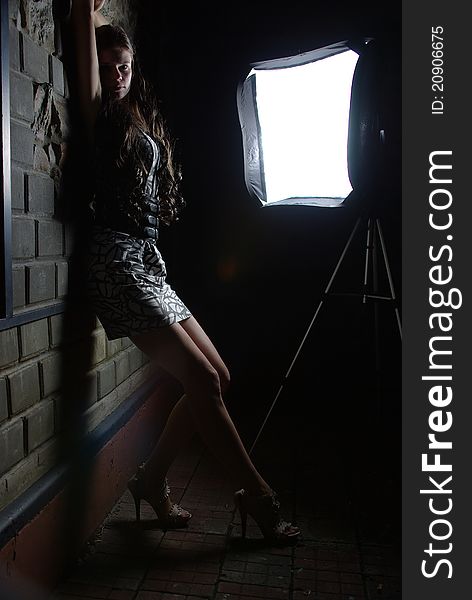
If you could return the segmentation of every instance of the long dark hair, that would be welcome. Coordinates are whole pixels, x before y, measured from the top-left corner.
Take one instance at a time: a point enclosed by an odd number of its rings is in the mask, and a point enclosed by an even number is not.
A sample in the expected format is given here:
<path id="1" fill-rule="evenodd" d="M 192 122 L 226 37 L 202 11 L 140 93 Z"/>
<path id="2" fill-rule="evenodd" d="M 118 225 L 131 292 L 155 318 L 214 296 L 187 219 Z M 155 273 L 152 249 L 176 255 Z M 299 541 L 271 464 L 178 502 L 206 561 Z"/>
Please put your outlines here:
<path id="1" fill-rule="evenodd" d="M 159 108 L 157 98 L 153 88 L 144 78 L 140 66 L 133 44 L 123 28 L 108 24 L 95 28 L 95 33 L 98 52 L 113 47 L 127 48 L 132 57 L 132 77 L 129 91 L 122 100 L 113 100 L 104 96 L 99 117 L 110 119 L 120 132 L 121 146 L 117 155 L 116 164 L 121 167 L 127 158 L 131 156 L 139 163 L 143 164 L 136 150 L 135 142 L 138 128 L 142 129 L 152 137 L 160 142 L 159 191 L 160 220 L 168 225 L 173 221 L 178 220 L 178 214 L 185 205 L 180 189 L 181 169 L 173 157 L 174 147 Z"/>

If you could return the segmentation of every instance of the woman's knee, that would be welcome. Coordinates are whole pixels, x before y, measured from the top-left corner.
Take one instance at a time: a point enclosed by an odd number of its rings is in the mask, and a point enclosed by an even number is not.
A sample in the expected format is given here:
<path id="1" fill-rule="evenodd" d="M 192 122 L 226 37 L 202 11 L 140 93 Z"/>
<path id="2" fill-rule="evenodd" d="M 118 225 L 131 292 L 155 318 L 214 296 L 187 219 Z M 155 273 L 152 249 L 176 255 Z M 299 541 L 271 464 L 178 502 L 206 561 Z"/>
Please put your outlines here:
<path id="1" fill-rule="evenodd" d="M 212 391 L 217 391 L 221 396 L 225 393 L 229 386 L 230 382 L 230 374 L 225 364 L 223 363 L 215 365 L 208 363 L 207 364 L 201 365 L 193 375 L 193 385 Z"/>
<path id="2" fill-rule="evenodd" d="M 189 376 L 185 385 L 185 390 L 188 395 L 201 397 L 211 399 L 221 399 L 222 388 L 218 371 L 209 363 L 207 364 L 202 364 L 193 369 Z"/>

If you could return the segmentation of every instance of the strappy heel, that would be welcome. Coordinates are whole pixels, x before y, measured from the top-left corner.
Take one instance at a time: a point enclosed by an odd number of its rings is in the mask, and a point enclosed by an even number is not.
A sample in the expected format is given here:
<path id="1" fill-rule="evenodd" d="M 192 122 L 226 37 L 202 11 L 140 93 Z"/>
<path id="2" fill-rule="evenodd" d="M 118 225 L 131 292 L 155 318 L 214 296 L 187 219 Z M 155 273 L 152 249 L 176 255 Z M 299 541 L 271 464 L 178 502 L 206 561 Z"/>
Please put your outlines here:
<path id="1" fill-rule="evenodd" d="M 241 521 L 242 538 L 246 538 L 247 520 L 248 513 L 254 519 L 266 540 L 279 543 L 294 543 L 300 534 L 299 528 L 282 519 L 280 512 L 280 504 L 274 491 L 260 496 L 251 496 L 243 489 L 234 493 L 235 506 L 239 510 Z"/>
<path id="2" fill-rule="evenodd" d="M 140 516 L 141 500 L 147 501 L 156 513 L 159 527 L 163 529 L 186 527 L 193 514 L 174 503 L 167 514 L 162 515 L 162 505 L 166 502 L 170 495 L 170 489 L 167 479 L 165 479 L 159 491 L 154 498 L 145 495 L 144 488 L 144 467 L 140 466 L 135 476 L 128 481 L 128 488 L 133 498 L 135 505 L 136 517 L 136 521 L 140 522 Z"/>

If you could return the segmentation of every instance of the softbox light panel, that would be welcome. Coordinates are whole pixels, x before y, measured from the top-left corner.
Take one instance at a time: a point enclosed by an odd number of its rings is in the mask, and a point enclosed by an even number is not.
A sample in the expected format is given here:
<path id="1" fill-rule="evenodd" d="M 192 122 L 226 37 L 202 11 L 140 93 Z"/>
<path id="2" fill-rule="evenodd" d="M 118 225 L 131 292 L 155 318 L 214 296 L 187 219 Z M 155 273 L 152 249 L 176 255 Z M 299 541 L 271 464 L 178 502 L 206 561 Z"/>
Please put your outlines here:
<path id="1" fill-rule="evenodd" d="M 345 41 L 294 56 L 253 63 L 251 71 L 238 86 L 237 99 L 243 145 L 245 182 L 250 195 L 264 206 L 285 205 L 304 205 L 334 207 L 341 205 L 352 191 L 347 165 L 347 148 L 352 79 L 358 56 Z"/>

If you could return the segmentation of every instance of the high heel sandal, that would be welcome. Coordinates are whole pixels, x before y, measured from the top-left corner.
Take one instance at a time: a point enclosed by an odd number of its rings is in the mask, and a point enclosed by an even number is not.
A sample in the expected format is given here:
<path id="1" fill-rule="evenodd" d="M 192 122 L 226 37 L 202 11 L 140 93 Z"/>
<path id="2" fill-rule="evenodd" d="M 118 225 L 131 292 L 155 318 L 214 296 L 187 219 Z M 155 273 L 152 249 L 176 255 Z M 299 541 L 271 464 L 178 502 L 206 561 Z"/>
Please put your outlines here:
<path id="1" fill-rule="evenodd" d="M 140 522 L 140 510 L 141 500 L 144 500 L 151 505 L 157 516 L 158 522 L 158 526 L 163 529 L 186 527 L 192 515 L 192 514 L 184 509 L 179 505 L 174 503 L 167 514 L 162 515 L 162 505 L 166 502 L 170 495 L 170 490 L 167 479 L 165 479 L 158 494 L 152 499 L 145 495 L 144 486 L 144 466 L 139 466 L 136 475 L 128 481 L 128 488 L 134 499 L 136 514 L 136 521 Z"/>
<path id="2" fill-rule="evenodd" d="M 274 542 L 284 542 L 291 543 L 296 540 L 300 533 L 299 528 L 282 519 L 280 512 L 280 504 L 274 491 L 260 496 L 250 496 L 243 488 L 234 494 L 235 504 L 239 511 L 241 519 L 242 537 L 246 537 L 247 516 L 249 513 L 259 527 L 265 539 Z"/>

